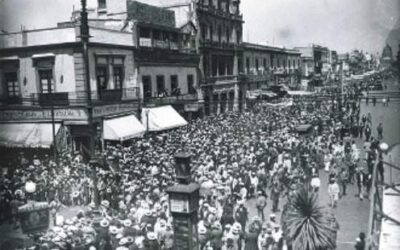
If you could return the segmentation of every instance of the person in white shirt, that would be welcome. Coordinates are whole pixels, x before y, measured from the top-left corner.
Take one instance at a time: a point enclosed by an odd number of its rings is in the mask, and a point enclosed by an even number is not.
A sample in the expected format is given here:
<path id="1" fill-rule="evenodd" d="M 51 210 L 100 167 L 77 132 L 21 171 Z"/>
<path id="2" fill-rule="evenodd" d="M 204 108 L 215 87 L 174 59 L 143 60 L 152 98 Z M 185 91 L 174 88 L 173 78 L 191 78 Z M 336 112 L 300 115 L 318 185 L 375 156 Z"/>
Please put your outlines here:
<path id="1" fill-rule="evenodd" d="M 338 203 L 339 197 L 340 189 L 338 184 L 337 183 L 336 179 L 331 179 L 328 186 L 328 192 L 330 200 L 330 206 L 334 208 L 335 207 L 337 206 L 337 201 Z"/>

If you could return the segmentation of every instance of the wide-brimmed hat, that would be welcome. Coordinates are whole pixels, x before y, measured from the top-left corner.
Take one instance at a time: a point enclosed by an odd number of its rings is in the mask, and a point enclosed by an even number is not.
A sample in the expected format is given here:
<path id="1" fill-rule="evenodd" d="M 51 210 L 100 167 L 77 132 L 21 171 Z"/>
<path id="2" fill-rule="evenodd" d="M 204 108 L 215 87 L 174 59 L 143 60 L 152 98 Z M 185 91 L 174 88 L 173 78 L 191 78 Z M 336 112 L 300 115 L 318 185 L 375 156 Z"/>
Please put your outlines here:
<path id="1" fill-rule="evenodd" d="M 132 221 L 129 219 L 127 219 L 122 222 L 122 223 L 124 226 L 125 227 L 131 227 L 132 225 Z"/>
<path id="2" fill-rule="evenodd" d="M 117 227 L 112 225 L 112 226 L 109 227 L 109 230 L 110 234 L 115 234 L 115 236 L 118 232 L 118 228 Z"/>
<path id="3" fill-rule="evenodd" d="M 110 222 L 106 219 L 102 219 L 100 223 L 100 226 L 104 228 L 108 227 L 110 224 Z"/>
<path id="4" fill-rule="evenodd" d="M 110 202 L 107 200 L 102 200 L 101 203 L 101 205 L 107 208 L 110 206 Z"/>
<path id="5" fill-rule="evenodd" d="M 147 234 L 147 238 L 150 240 L 156 240 L 157 238 L 156 234 L 153 232 L 148 232 Z"/>

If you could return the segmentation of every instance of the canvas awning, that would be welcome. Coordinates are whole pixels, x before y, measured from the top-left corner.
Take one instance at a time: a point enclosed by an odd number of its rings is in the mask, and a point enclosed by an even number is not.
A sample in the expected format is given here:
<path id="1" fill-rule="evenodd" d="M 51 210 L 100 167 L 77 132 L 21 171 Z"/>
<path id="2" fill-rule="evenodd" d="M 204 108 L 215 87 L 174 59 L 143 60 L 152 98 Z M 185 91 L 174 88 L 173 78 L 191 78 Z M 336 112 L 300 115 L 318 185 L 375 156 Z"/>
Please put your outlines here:
<path id="1" fill-rule="evenodd" d="M 122 117 L 106 120 L 104 120 L 103 127 L 103 140 L 119 141 L 123 141 L 138 137 L 142 137 L 146 130 L 137 118 L 133 115 L 130 115 Z"/>
<path id="2" fill-rule="evenodd" d="M 161 131 L 175 128 L 184 126 L 188 124 L 187 122 L 172 106 L 168 105 L 169 106 L 165 106 L 153 108 L 144 108 L 141 115 L 142 119 L 142 123 L 146 129 L 148 123 L 148 131 Z M 148 122 L 147 120 L 148 117 Z"/>
<path id="3" fill-rule="evenodd" d="M 38 147 L 46 148 L 50 148 L 53 142 L 53 138 L 52 125 L 51 123 L 10 123 L 8 124 L 0 124 L 0 146 L 10 147 L 33 148 L 40 148 Z M 57 133 L 61 125 L 59 124 L 55 124 L 55 133 Z"/>

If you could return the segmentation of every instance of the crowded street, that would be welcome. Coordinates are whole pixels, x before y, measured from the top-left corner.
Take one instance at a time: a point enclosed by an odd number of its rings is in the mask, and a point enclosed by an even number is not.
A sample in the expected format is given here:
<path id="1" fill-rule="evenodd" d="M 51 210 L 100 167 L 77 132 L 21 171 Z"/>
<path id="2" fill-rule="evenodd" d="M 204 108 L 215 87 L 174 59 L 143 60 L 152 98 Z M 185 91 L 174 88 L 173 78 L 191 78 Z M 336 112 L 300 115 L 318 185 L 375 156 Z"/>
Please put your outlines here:
<path id="1" fill-rule="evenodd" d="M 338 0 L 280 1 L 203 0 L 31 0 L 1 0 L 0 5 L 0 250 L 400 250 L 400 72 L 400 2 L 396 0 L 374 1 Z"/>
<path id="2" fill-rule="evenodd" d="M 18 230 L 19 226 L 15 212 L 16 206 L 30 200 L 46 202 L 50 205 L 51 225 L 48 231 L 30 238 L 42 249 L 78 249 L 93 246 L 103 249 L 117 249 L 118 245 L 128 246 L 132 249 L 173 249 L 173 230 L 166 188 L 175 184 L 174 155 L 183 150 L 191 155 L 191 170 L 192 180 L 200 185 L 198 220 L 199 243 L 201 249 L 229 249 L 226 244 L 233 244 L 234 249 L 258 249 L 265 244 L 285 249 L 286 245 L 282 218 L 282 214 L 289 199 L 303 186 L 316 193 L 319 205 L 327 207 L 337 217 L 337 249 L 352 249 L 356 237 L 367 228 L 369 208 L 368 195 L 370 187 L 367 181 L 360 185 L 356 177 L 361 173 L 368 178 L 370 159 L 365 144 L 369 136 L 373 146 L 379 136 L 375 131 L 370 135 L 349 134 L 336 124 L 342 124 L 341 117 L 353 117 L 351 126 L 361 124 L 363 115 L 372 115 L 372 119 L 365 126 L 376 127 L 377 123 L 384 122 L 385 137 L 400 138 L 396 128 L 400 122 L 391 115 L 400 110 L 398 100 L 393 100 L 390 107 L 366 105 L 364 100 L 341 111 L 338 102 L 311 100 L 313 99 L 294 99 L 292 104 L 272 105 L 262 102 L 241 113 L 227 113 L 196 120 L 184 127 L 160 133 L 155 133 L 121 144 L 108 143 L 103 154 L 106 165 L 97 168 L 97 189 L 100 206 L 94 203 L 95 192 L 91 167 L 83 162 L 79 153 L 62 153 L 55 163 L 50 156 L 26 158 L 22 150 L 13 164 L 17 167 L 2 174 L 3 188 L 2 195 L 10 203 L 2 203 L 2 223 L 1 228 L 3 245 L 12 242 L 13 235 L 25 238 Z M 29 181 L 36 183 L 35 193 L 31 194 L 24 192 L 23 184 Z M 341 184 L 338 193 L 332 195 L 329 187 L 332 180 Z M 300 131 L 296 128 L 302 124 L 313 124 L 311 131 Z M 112 248 L 100 248 L 108 245 Z"/>

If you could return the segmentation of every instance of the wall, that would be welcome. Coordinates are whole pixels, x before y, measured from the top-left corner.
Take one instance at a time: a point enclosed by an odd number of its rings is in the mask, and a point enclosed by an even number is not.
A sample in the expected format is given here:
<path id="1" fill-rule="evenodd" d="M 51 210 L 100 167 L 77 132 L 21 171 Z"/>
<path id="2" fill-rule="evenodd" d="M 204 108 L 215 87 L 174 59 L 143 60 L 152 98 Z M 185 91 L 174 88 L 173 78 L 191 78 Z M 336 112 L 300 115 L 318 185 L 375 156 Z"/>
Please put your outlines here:
<path id="1" fill-rule="evenodd" d="M 181 90 L 181 94 L 188 94 L 187 81 L 187 75 L 192 74 L 194 78 L 194 87 L 198 86 L 197 71 L 195 67 L 189 67 L 157 66 L 140 66 L 138 80 L 142 86 L 142 76 L 150 75 L 152 84 L 152 93 L 156 92 L 157 85 L 156 80 L 156 75 L 163 75 L 165 80 L 165 87 L 169 94 L 171 91 L 171 86 L 170 75 L 178 75 L 178 86 Z"/>
<path id="2" fill-rule="evenodd" d="M 52 28 L 50 29 L 46 29 L 30 31 L 16 33 L 6 34 L 8 35 L 0 34 L 0 48 L 8 48 L 28 46 L 32 46 L 54 44 L 60 43 L 75 42 L 77 39 L 77 32 L 75 28 Z"/>
<path id="3" fill-rule="evenodd" d="M 128 49 L 106 48 L 102 48 L 98 47 L 96 48 L 91 48 L 89 53 L 90 61 L 90 72 L 91 84 L 92 98 L 97 99 L 97 84 L 95 67 L 95 54 L 108 55 L 122 55 L 125 57 L 124 62 L 124 77 L 123 88 L 131 90 L 136 87 L 138 87 L 137 80 L 136 81 L 135 63 L 133 58 L 133 54 L 132 50 Z M 123 92 L 123 99 L 135 99 L 138 98 L 131 93 Z"/>
<path id="4" fill-rule="evenodd" d="M 99 28 L 95 28 L 91 27 L 90 30 L 90 34 L 92 37 L 90 38 L 90 42 L 94 42 L 107 44 L 120 45 L 133 46 L 133 35 L 132 33 L 109 30 Z"/>
<path id="5" fill-rule="evenodd" d="M 40 93 L 40 88 L 38 80 L 37 71 L 33 64 L 32 56 L 50 53 L 54 53 L 54 73 L 53 73 L 56 92 L 74 92 L 75 90 L 74 58 L 72 49 L 57 49 L 53 50 L 44 50 L 33 52 L 33 51 L 18 55 L 19 59 L 19 79 L 21 94 L 22 98 L 31 98 L 33 94 Z M 4 85 L 3 81 L 3 77 L 1 75 L 0 84 Z M 74 96 L 74 93 L 71 93 L 70 98 Z M 63 76 L 63 81 L 61 84 L 61 76 Z M 24 80 L 26 77 L 26 84 L 24 84 Z"/>

